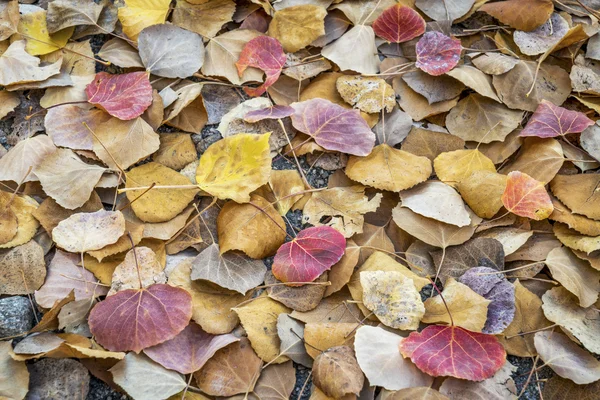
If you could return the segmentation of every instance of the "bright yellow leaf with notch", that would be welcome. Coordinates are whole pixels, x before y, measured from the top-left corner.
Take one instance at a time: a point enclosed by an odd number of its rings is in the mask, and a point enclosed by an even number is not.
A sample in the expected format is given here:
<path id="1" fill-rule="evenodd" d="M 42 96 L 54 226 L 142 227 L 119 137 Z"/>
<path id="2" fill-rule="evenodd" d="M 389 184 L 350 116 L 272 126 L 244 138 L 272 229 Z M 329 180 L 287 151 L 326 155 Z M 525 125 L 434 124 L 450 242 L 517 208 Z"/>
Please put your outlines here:
<path id="1" fill-rule="evenodd" d="M 164 23 L 169 10 L 171 0 L 125 0 L 125 7 L 118 8 L 118 17 L 123 27 L 123 31 L 127 36 L 133 40 L 137 40 L 139 33 L 145 28 L 152 25 Z"/>
<path id="2" fill-rule="evenodd" d="M 27 41 L 26 50 L 30 55 L 42 55 L 50 53 L 65 47 L 69 39 L 73 34 L 75 27 L 66 28 L 51 35 L 49 34 L 46 23 L 46 16 L 47 12 L 44 10 L 34 12 L 22 15 L 18 27 L 18 32 L 22 34 Z"/>
<path id="3" fill-rule="evenodd" d="M 269 148 L 269 141 L 270 133 L 260 135 L 252 134 L 240 134 L 225 138 L 211 145 L 201 157 L 196 174 L 196 182 L 201 189 L 220 199 L 231 199 L 239 203 L 246 203 L 250 201 L 250 193 L 269 181 L 271 169 L 271 160 Z"/>

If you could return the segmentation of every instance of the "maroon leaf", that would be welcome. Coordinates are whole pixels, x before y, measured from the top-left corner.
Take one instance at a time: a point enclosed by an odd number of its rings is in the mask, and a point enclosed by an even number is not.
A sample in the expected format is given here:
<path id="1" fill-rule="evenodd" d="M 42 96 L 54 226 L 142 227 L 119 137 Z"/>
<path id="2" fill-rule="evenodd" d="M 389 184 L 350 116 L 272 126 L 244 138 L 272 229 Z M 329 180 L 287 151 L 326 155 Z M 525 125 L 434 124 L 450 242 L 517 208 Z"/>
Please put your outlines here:
<path id="1" fill-rule="evenodd" d="M 155 284 L 144 289 L 136 290 L 132 289 L 124 290 L 106 298 L 92 309 L 88 321 L 91 332 L 99 344 L 111 351 L 127 351 L 132 350 L 138 353 L 145 348 L 156 345 L 173 338 L 187 326 L 191 318 L 192 312 L 192 299 L 190 294 L 183 289 L 164 284 Z"/>
<path id="2" fill-rule="evenodd" d="M 583 113 L 566 109 L 555 105 L 547 100 L 542 100 L 528 122 L 525 128 L 521 131 L 520 136 L 536 136 L 542 138 L 547 138 L 559 136 L 571 133 L 579 133 L 595 123 Z"/>
<path id="3" fill-rule="evenodd" d="M 358 110 L 344 108 L 325 99 L 316 98 L 291 105 L 295 111 L 291 116 L 293 126 L 298 130 L 313 137 L 317 144 L 328 150 L 339 151 L 358 156 L 366 156 L 372 151 L 375 141 L 375 135 L 361 116 Z"/>
<path id="4" fill-rule="evenodd" d="M 247 94 L 251 96 L 259 96 L 266 92 L 267 88 L 274 84 L 277 80 L 286 61 L 286 56 L 280 43 L 277 39 L 266 36 L 259 36 L 249 41 L 243 48 L 239 60 L 235 63 L 240 77 L 248 67 L 253 67 L 261 69 L 265 73 L 266 77 L 264 83 L 260 86 L 256 88 L 245 87 L 244 89 Z"/>
<path id="5" fill-rule="evenodd" d="M 403 43 L 421 35 L 425 32 L 426 22 L 416 11 L 409 7 L 397 4 L 385 10 L 373 23 L 372 27 L 376 35 L 383 38 L 392 43 Z"/>
<path id="6" fill-rule="evenodd" d="M 280 105 L 276 105 L 271 107 L 267 107 L 262 109 L 250 111 L 243 117 L 246 122 L 254 123 L 260 121 L 264 119 L 279 119 L 287 117 L 294 113 L 294 108 L 288 106 Z"/>
<path id="7" fill-rule="evenodd" d="M 151 359 L 165 367 L 179 372 L 183 374 L 189 374 L 201 369 L 208 360 L 220 349 L 234 342 L 239 341 L 239 338 L 231 334 L 218 335 L 214 335 L 207 333 L 199 326 L 192 321 L 186 328 L 173 338 L 160 344 L 144 349 L 144 351 Z"/>
<path id="8" fill-rule="evenodd" d="M 459 327 L 451 326 L 431 325 L 419 332 L 413 332 L 399 344 L 400 353 L 405 357 L 409 357 L 420 370 L 432 376 L 448 376 L 475 381 L 480 381 L 492 377 L 504 364 L 506 360 L 506 352 L 495 336 L 469 331 Z"/>
<path id="9" fill-rule="evenodd" d="M 103 109 L 111 115 L 122 120 L 131 120 L 141 115 L 152 104 L 152 88 L 149 81 L 148 73 L 143 71 L 124 74 L 114 75 L 103 72 L 96 74 L 95 78 L 86 88 L 86 92 L 89 102 L 98 106 Z"/>
<path id="10" fill-rule="evenodd" d="M 304 229 L 300 232 L 295 239 L 282 245 L 278 250 L 275 256 L 272 268 L 273 275 L 282 282 L 312 282 L 324 272 L 329 269 L 342 258 L 345 251 L 346 241 L 343 235 L 335 229 L 328 226 L 321 226 Z"/>
<path id="11" fill-rule="evenodd" d="M 417 56 L 416 67 L 433 76 L 439 76 L 453 69 L 459 62 L 462 48 L 460 40 L 449 37 L 439 32 L 432 31 L 425 33 L 421 39 L 416 43 L 416 52 Z"/>

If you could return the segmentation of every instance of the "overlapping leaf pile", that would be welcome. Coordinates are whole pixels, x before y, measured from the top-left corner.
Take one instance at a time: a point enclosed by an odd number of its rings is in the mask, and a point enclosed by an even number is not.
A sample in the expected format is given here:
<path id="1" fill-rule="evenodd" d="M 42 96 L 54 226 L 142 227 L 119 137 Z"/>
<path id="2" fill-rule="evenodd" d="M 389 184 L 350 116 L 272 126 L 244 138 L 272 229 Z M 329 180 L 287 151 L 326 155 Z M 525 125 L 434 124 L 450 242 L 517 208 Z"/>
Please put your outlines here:
<path id="1" fill-rule="evenodd" d="M 28 370 L 36 359 L 77 358 L 95 376 L 135 399 L 289 398 L 296 384 L 295 365 L 313 370 L 296 394 L 316 399 L 361 397 L 387 399 L 517 399 L 509 355 L 535 358 L 528 384 L 542 362 L 557 374 L 544 387 L 544 399 L 587 396 L 600 377 L 600 305 L 600 74 L 600 12 L 596 1 L 554 2 L 547 0 L 462 1 L 324 0 L 294 1 L 172 0 L 53 0 L 44 8 L 11 0 L 0 5 L 0 117 L 9 129 L 0 159 L 0 296 L 28 295 L 44 316 L 32 329 L 0 343 L 0 398 L 21 399 L 37 390 Z M 331 172 L 327 184 L 313 180 L 315 169 Z"/>

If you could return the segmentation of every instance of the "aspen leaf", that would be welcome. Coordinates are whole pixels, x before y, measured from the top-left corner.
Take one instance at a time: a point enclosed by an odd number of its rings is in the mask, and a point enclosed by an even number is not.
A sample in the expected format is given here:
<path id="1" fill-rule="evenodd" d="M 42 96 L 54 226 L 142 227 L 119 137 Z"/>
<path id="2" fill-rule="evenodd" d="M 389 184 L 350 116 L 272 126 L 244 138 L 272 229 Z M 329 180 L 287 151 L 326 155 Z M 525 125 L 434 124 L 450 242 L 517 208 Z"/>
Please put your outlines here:
<path id="1" fill-rule="evenodd" d="M 450 186 L 438 181 L 428 181 L 411 189 L 400 192 L 402 207 L 408 208 L 417 213 L 426 217 L 434 219 L 438 221 L 461 227 L 471 224 L 471 219 L 459 194 Z"/>
<path id="2" fill-rule="evenodd" d="M 433 163 L 435 172 L 440 180 L 453 186 L 457 185 L 458 183 L 467 178 L 475 171 L 485 171 L 496 172 L 495 166 L 491 160 L 478 150 L 458 150 L 442 153 L 435 158 Z"/>
<path id="3" fill-rule="evenodd" d="M 467 14 L 475 2 L 474 0 L 458 1 L 449 1 L 445 4 L 441 4 L 433 0 L 417 0 L 415 3 L 416 7 L 429 17 L 435 21 L 440 21 L 447 20 L 454 21 Z"/>
<path id="4" fill-rule="evenodd" d="M 0 40 L 4 40 L 8 39 L 17 31 L 17 27 L 20 19 L 19 9 L 19 5 L 17 1 L 9 0 L 11 1 L 6 2 L 0 6 Z"/>
<path id="5" fill-rule="evenodd" d="M 500 102 L 492 86 L 492 81 L 491 77 L 482 72 L 478 69 L 467 65 L 457 66 L 457 67 L 446 73 L 448 75 L 462 83 L 482 96 Z"/>
<path id="6" fill-rule="evenodd" d="M 403 389 L 396 391 L 389 391 L 384 389 L 380 392 L 379 399 L 382 400 L 411 400 L 415 399 L 424 400 L 449 400 L 449 398 L 428 386 L 426 387 L 414 387 Z"/>
<path id="7" fill-rule="evenodd" d="M 441 132 L 437 132 L 429 130 L 413 127 L 402 144 L 402 149 L 414 155 L 426 157 L 433 161 L 437 156 L 443 153 L 463 149 L 465 145 L 464 140 L 453 135 Z"/>
<path id="8" fill-rule="evenodd" d="M 498 173 L 485 170 L 476 170 L 469 176 L 458 183 L 457 188 L 460 194 L 466 203 L 479 217 L 489 219 L 496 215 L 503 206 L 501 197 L 505 190 L 507 181 L 507 176 Z"/>
<path id="9" fill-rule="evenodd" d="M 343 75 L 336 80 L 336 88 L 343 99 L 349 104 L 367 113 L 376 113 L 384 109 L 388 112 L 392 111 L 395 105 L 395 94 L 393 89 L 384 79 L 358 76 Z"/>
<path id="10" fill-rule="evenodd" d="M 10 240 L 0 244 L 0 249 L 10 248 L 24 244 L 30 241 L 36 233 L 39 226 L 39 223 L 33 214 L 39 205 L 33 198 L 24 195 L 20 196 L 13 196 L 7 192 L 0 191 L 0 207 L 7 210 L 8 214 L 12 213 L 17 218 L 17 230 Z"/>
<path id="11" fill-rule="evenodd" d="M 565 288 L 578 297 L 580 306 L 585 308 L 591 306 L 597 301 L 600 288 L 600 273 L 592 268 L 584 261 L 575 256 L 568 248 L 560 247 L 550 251 L 545 261 L 545 263 L 549 268 L 553 278 L 560 282 Z"/>
<path id="12" fill-rule="evenodd" d="M 277 324 L 277 332 L 281 342 L 280 347 L 280 352 L 288 357 L 295 362 L 312 369 L 313 359 L 308 355 L 303 342 L 303 341 L 297 337 L 304 338 L 304 324 L 290 317 L 289 314 L 279 314 Z"/>
<path id="13" fill-rule="evenodd" d="M 519 216 L 526 217 L 536 220 L 541 220 L 545 219 L 552 213 L 553 209 L 552 202 L 543 184 L 527 175 L 518 171 L 514 171 L 508 174 L 507 184 L 502 197 L 503 204 L 507 210 Z"/>
<path id="14" fill-rule="evenodd" d="M 552 192 L 562 203 L 576 214 L 580 214 L 595 220 L 600 220 L 600 191 L 597 190 L 600 184 L 600 174 L 579 174 L 575 175 L 557 175 L 550 183 L 550 188 Z"/>
<path id="15" fill-rule="evenodd" d="M 32 55 L 44 55 L 63 48 L 73 33 L 75 27 L 70 27 L 57 32 L 51 35 L 48 30 L 46 21 L 47 19 L 47 12 L 44 10 L 27 13 L 22 15 L 18 27 L 18 31 L 28 36 L 26 48 L 27 52 Z"/>
<path id="16" fill-rule="evenodd" d="M 136 41 L 140 32 L 145 28 L 157 24 L 162 24 L 165 20 L 169 11 L 170 0 L 125 0 L 125 6 L 118 9 L 118 17 L 123 27 L 123 32 L 131 39 Z"/>
<path id="17" fill-rule="evenodd" d="M 325 34 L 325 28 L 324 19 L 328 12 L 322 7 L 318 5 L 308 4 L 303 4 L 284 8 L 276 11 L 269 25 L 268 35 L 280 41 L 285 51 L 293 53 L 306 47 L 319 37 Z"/>
<path id="18" fill-rule="evenodd" d="M 138 51 L 124 40 L 117 38 L 113 38 L 104 43 L 98 54 L 99 57 L 123 68 L 128 68 L 133 67 L 140 68 L 144 68 L 144 66 L 139 55 Z"/>
<path id="19" fill-rule="evenodd" d="M 261 135 L 239 134 L 221 140 L 210 146 L 200 159 L 196 175 L 196 181 L 200 188 L 222 199 L 231 199 L 239 203 L 246 203 L 250 201 L 250 192 L 268 182 L 271 167 L 268 142 L 270 135 L 266 134 Z"/>
<path id="20" fill-rule="evenodd" d="M 380 62 L 375 44 L 375 34 L 373 30 L 370 26 L 362 25 L 356 25 L 340 37 L 340 38 L 322 48 L 321 54 L 327 59 L 339 66 L 342 71 L 351 70 L 363 74 L 374 74 L 378 72 Z"/>
<path id="21" fill-rule="evenodd" d="M 313 367 L 313 376 L 314 384 L 322 390 L 325 394 L 334 398 L 340 398 L 347 394 L 353 393 L 358 395 L 362 388 L 364 380 L 364 376 L 354 356 L 352 349 L 347 346 L 337 346 L 329 349 L 320 354 L 315 360 Z"/>
<path id="22" fill-rule="evenodd" d="M 438 76 L 432 76 L 420 70 L 415 70 L 402 75 L 402 79 L 412 90 L 426 99 L 430 107 L 434 107 L 436 103 L 451 100 L 460 95 L 465 89 L 465 85 L 458 80 L 449 76 L 450 73 Z"/>
<path id="23" fill-rule="evenodd" d="M 77 213 L 62 221 L 52 230 L 52 238 L 58 246 L 70 252 L 81 253 L 92 250 L 97 250 L 116 242 L 125 230 L 125 220 L 122 213 L 118 211 L 110 211 L 101 210 L 91 213 Z"/>
<path id="24" fill-rule="evenodd" d="M 515 158 L 504 165 L 499 172 L 507 174 L 513 171 L 519 171 L 526 174 L 539 181 L 546 183 L 551 181 L 556 175 L 562 166 L 565 160 L 562 148 L 557 140 L 550 138 L 545 138 L 527 137 L 524 140 L 520 150 Z"/>
<path id="25" fill-rule="evenodd" d="M 449 37 L 442 33 L 433 31 L 425 33 L 416 44 L 416 53 L 417 59 L 415 65 L 418 68 L 431 75 L 436 76 L 444 74 L 456 66 L 460 59 L 462 48 L 460 40 Z"/>
<path id="26" fill-rule="evenodd" d="M 9 209 L 4 209 L 0 214 L 0 244 L 4 244 L 8 242 L 16 236 L 18 229 L 18 220 L 16 215 L 13 211 Z"/>
<path id="27" fill-rule="evenodd" d="M 542 100 L 524 128 L 521 132 L 519 136 L 535 136 L 543 138 L 560 136 L 571 133 L 578 133 L 582 132 L 588 127 L 595 123 L 588 118 L 583 113 L 569 110 L 557 106 L 546 100 Z"/>
<path id="28" fill-rule="evenodd" d="M 315 285 L 304 285 L 300 286 L 294 285 L 285 285 L 274 277 L 272 272 L 268 272 L 264 280 L 266 285 L 277 284 L 267 288 L 267 293 L 269 297 L 279 302 L 295 311 L 306 312 L 315 309 L 323 298 L 328 282 L 328 272 L 325 272 L 313 281 Z"/>
<path id="29" fill-rule="evenodd" d="M 152 249 L 143 246 L 135 247 L 128 251 L 123 262 L 116 266 L 111 281 L 111 288 L 108 294 L 113 295 L 117 292 L 129 289 L 138 289 L 147 288 L 156 283 L 166 284 L 166 277 L 164 272 L 164 268 L 159 261 L 157 256 Z"/>
<path id="30" fill-rule="evenodd" d="M 572 229 L 589 236 L 600 236 L 600 221 L 593 220 L 581 215 L 576 214 L 567 208 L 559 201 L 555 197 L 551 197 L 554 208 L 554 210 L 548 219 L 566 224 Z"/>
<path id="31" fill-rule="evenodd" d="M 24 361 L 16 361 L 11 357 L 12 345 L 10 341 L 3 341 L 0 345 L 0 376 L 2 379 L 0 386 L 0 395 L 8 399 L 24 399 L 27 393 L 30 379 L 30 375 Z"/>
<path id="32" fill-rule="evenodd" d="M 140 116 L 152 104 L 152 88 L 150 84 L 148 72 L 134 72 L 125 74 L 113 75 L 103 72 L 96 74 L 94 79 L 86 88 L 86 93 L 89 102 L 98 106 L 111 115 L 122 120 L 130 120 Z"/>
<path id="33" fill-rule="evenodd" d="M 46 132 L 56 146 L 65 147 L 76 150 L 92 150 L 94 141 L 90 130 L 96 133 L 98 132 L 98 127 L 110 119 L 110 116 L 101 110 L 88 110 L 75 105 L 63 105 L 49 109 L 45 118 Z M 89 131 L 83 124 L 84 122 L 90 127 Z M 43 138 L 41 136 L 36 138 Z"/>
<path id="34" fill-rule="evenodd" d="M 376 35 L 392 43 L 402 43 L 413 39 L 419 36 L 425 32 L 425 21 L 416 11 L 411 8 L 401 4 L 397 4 L 388 8 L 376 18 L 372 25 L 374 31 Z"/>
<path id="35" fill-rule="evenodd" d="M 46 276 L 46 268 L 43 250 L 35 241 L 31 240 L 24 244 L 8 249 L 0 250 L 0 293 L 9 295 L 26 294 L 30 294 L 41 287 Z"/>
<path id="36" fill-rule="evenodd" d="M 458 97 L 444 101 L 440 101 L 436 103 L 430 104 L 427 98 L 418 93 L 409 87 L 402 77 L 395 77 L 392 82 L 393 87 L 396 93 L 400 98 L 398 102 L 401 108 L 415 121 L 420 121 L 426 118 L 446 112 L 453 108 L 458 102 L 459 98 Z"/>
<path id="37" fill-rule="evenodd" d="M 516 29 L 524 31 L 531 31 L 537 28 L 546 22 L 551 15 L 554 9 L 552 1 L 543 0 L 533 0 L 525 2 L 517 0 L 508 0 L 484 5 L 479 9 L 496 18 L 503 23 L 507 24 Z"/>
<path id="38" fill-rule="evenodd" d="M 190 2 L 186 1 L 177 3 L 173 12 L 173 23 L 183 28 L 197 33 L 205 37 L 212 38 L 219 32 L 224 24 L 231 21 L 235 11 L 236 5 L 232 0 L 218 0 L 217 1 L 199 2 Z"/>
<path id="39" fill-rule="evenodd" d="M 442 394 L 454 399 L 477 397 L 484 397 L 489 400 L 494 400 L 517 399 L 517 388 L 512 376 L 517 372 L 517 367 L 506 361 L 504 365 L 491 377 L 479 382 L 471 382 L 460 379 L 452 378 L 445 379 L 439 389 Z"/>
<path id="40" fill-rule="evenodd" d="M 281 44 L 277 39 L 265 36 L 259 36 L 247 42 L 242 49 L 240 56 L 235 64 L 237 68 L 238 74 L 241 77 L 246 69 L 250 67 L 258 68 L 264 72 L 266 76 L 264 83 L 257 88 L 251 88 L 245 87 L 244 89 L 247 94 L 254 97 L 259 96 L 265 92 L 267 88 L 274 84 L 277 80 L 286 61 L 286 57 Z"/>
<path id="41" fill-rule="evenodd" d="M 25 50 L 25 41 L 14 41 L 9 48 L 0 55 L 0 82 L 3 86 L 23 83 L 43 81 L 52 76 L 57 75 L 60 71 L 62 60 L 59 60 L 52 64 L 44 66 L 40 66 L 42 60 L 29 54 Z"/>

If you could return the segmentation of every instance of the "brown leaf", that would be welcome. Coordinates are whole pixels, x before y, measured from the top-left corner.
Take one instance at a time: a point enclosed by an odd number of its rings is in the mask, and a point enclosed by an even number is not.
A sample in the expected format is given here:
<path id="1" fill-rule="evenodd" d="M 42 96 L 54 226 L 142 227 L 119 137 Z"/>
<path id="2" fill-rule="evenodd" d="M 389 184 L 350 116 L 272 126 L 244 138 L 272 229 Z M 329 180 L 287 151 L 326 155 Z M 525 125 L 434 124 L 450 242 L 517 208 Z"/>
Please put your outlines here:
<path id="1" fill-rule="evenodd" d="M 404 141 L 402 145 L 403 150 L 416 155 L 426 157 L 433 161 L 437 156 L 443 153 L 463 149 L 466 143 L 460 138 L 446 133 L 433 131 L 425 129 L 413 127 L 412 129 Z"/>
<path id="2" fill-rule="evenodd" d="M 364 378 L 363 374 L 354 356 L 352 349 L 346 346 L 338 346 L 329 349 L 318 356 L 315 360 L 313 368 L 313 378 L 315 385 L 319 387 L 325 394 L 335 398 L 340 398 L 347 394 L 352 393 L 358 395 L 362 389 Z"/>
<path id="3" fill-rule="evenodd" d="M 519 171 L 526 174 L 539 181 L 546 183 L 550 182 L 557 174 L 564 162 L 564 158 L 562 148 L 560 144 L 557 140 L 549 138 L 544 139 L 535 137 L 527 137 L 523 142 L 523 144 L 517 156 L 510 162 L 503 166 L 499 172 L 503 174 L 508 174 L 514 171 Z"/>
<path id="4" fill-rule="evenodd" d="M 479 10 L 487 13 L 496 18 L 501 22 L 507 24 L 516 29 L 526 31 L 534 30 L 547 21 L 554 9 L 552 2 L 547 0 L 529 0 L 525 2 L 518 0 L 507 0 L 490 4 L 484 4 Z"/>
<path id="5" fill-rule="evenodd" d="M 410 115 L 413 120 L 420 121 L 426 118 L 446 112 L 453 108 L 458 103 L 458 96 L 452 99 L 431 104 L 430 105 L 427 99 L 414 91 L 403 81 L 401 77 L 398 77 L 393 79 L 393 87 L 397 95 L 400 95 L 399 105 L 406 113 Z"/>
<path id="6" fill-rule="evenodd" d="M 273 276 L 272 272 L 268 272 L 265 278 L 265 285 L 275 284 L 279 285 L 266 288 L 269 297 L 277 301 L 294 310 L 304 312 L 309 311 L 317 307 L 323 296 L 327 286 L 323 285 L 313 285 L 309 284 L 301 286 L 289 286 L 281 284 L 282 282 L 278 280 Z M 326 283 L 328 280 L 328 273 L 324 272 L 321 276 L 314 280 L 315 283 Z"/>
<path id="7" fill-rule="evenodd" d="M 223 25 L 232 20 L 236 5 L 232 0 L 218 0 L 216 1 L 203 2 L 203 4 L 196 4 L 193 2 L 178 2 L 173 12 L 173 23 L 181 27 L 199 34 L 205 37 L 210 38 L 214 37 L 221 29 Z"/>
<path id="8" fill-rule="evenodd" d="M 576 175 L 556 175 L 550 183 L 550 188 L 553 194 L 567 207 L 574 213 L 583 215 L 594 220 L 600 220 L 600 193 L 597 189 L 600 185 L 600 174 L 580 174 Z"/>
<path id="9" fill-rule="evenodd" d="M 10 249 L 0 250 L 0 293 L 13 295 L 22 294 L 30 294 L 41 287 L 44 282 L 46 275 L 46 269 L 43 250 L 35 241 L 31 240 L 25 244 Z"/>

